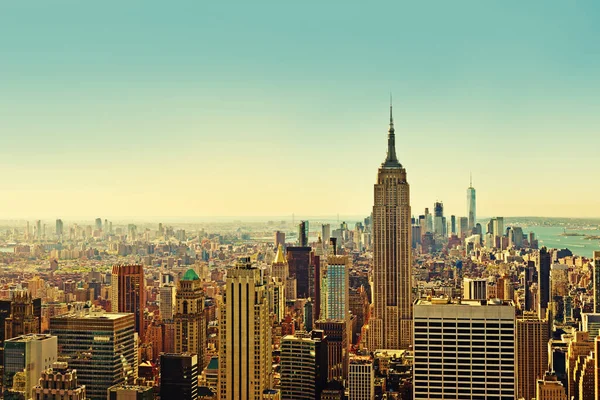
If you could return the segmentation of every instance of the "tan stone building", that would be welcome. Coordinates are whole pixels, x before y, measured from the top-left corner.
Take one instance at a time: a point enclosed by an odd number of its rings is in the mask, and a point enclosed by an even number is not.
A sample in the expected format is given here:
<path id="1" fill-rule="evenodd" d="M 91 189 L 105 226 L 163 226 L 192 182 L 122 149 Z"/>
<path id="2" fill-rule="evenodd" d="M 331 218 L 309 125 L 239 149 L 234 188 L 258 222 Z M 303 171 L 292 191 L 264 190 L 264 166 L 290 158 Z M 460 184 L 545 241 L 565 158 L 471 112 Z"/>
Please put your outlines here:
<path id="1" fill-rule="evenodd" d="M 531 399 L 536 396 L 536 385 L 538 380 L 543 378 L 548 368 L 548 342 L 549 338 L 548 329 L 548 324 L 546 320 L 540 320 L 535 312 L 526 312 L 524 316 L 516 320 L 516 368 L 517 390 L 517 398 Z"/>
<path id="2" fill-rule="evenodd" d="M 219 399 L 224 400 L 250 399 L 261 400 L 264 391 L 271 388 L 272 382 L 272 358 L 271 329 L 269 312 L 268 289 L 259 269 L 251 265 L 249 258 L 242 258 L 235 267 L 227 271 L 225 302 L 220 306 L 220 326 L 219 333 L 220 337 L 219 356 Z"/>
<path id="3" fill-rule="evenodd" d="M 408 349 L 412 344 L 412 300 L 411 215 L 409 185 L 407 181 L 406 170 L 398 161 L 395 150 L 395 133 L 391 105 L 387 156 L 378 171 L 377 181 L 374 187 L 373 226 L 373 248 L 374 254 L 373 277 L 374 284 L 373 291 L 374 311 L 369 323 L 368 347 L 372 351 L 379 348 L 398 349 Z"/>
<path id="4" fill-rule="evenodd" d="M 206 327 L 204 315 L 204 302 L 205 298 L 201 280 L 193 269 L 189 269 L 178 283 L 176 295 L 176 306 L 175 313 L 173 317 L 175 330 L 175 353 L 190 353 L 198 355 L 198 367 L 201 372 L 206 364 L 205 356 L 206 350 Z"/>

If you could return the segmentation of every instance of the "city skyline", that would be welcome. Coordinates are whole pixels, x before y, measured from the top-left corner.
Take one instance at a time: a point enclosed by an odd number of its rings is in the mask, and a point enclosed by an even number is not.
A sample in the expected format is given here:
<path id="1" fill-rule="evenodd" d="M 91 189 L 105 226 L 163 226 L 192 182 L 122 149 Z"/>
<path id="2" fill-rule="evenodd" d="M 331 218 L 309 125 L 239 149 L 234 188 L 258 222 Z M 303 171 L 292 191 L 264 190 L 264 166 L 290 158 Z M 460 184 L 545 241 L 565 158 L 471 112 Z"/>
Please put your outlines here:
<path id="1" fill-rule="evenodd" d="M 3 3 L 0 35 L 12 39 L 1 44 L 5 58 L 0 67 L 4 134 L 0 140 L 0 168 L 4 173 L 0 217 L 70 217 L 97 214 L 117 217 L 170 215 L 174 216 L 367 215 L 372 201 L 373 165 L 380 163 L 380 146 L 385 137 L 388 92 L 394 92 L 397 135 L 404 140 L 397 153 L 411 172 L 414 211 L 443 200 L 447 214 L 465 215 L 464 193 L 472 170 L 478 195 L 478 215 L 589 217 L 600 216 L 597 190 L 587 179 L 600 171 L 593 158 L 581 150 L 600 145 L 597 89 L 599 65 L 595 3 L 568 5 L 541 3 L 539 9 L 509 9 L 499 4 L 438 4 L 434 14 L 425 5 L 387 4 L 364 8 L 360 4 L 320 5 L 318 13 L 308 6 L 258 4 L 231 6 L 179 2 L 180 8 L 149 1 L 142 7 L 108 1 L 101 6 L 60 1 L 49 3 Z"/>

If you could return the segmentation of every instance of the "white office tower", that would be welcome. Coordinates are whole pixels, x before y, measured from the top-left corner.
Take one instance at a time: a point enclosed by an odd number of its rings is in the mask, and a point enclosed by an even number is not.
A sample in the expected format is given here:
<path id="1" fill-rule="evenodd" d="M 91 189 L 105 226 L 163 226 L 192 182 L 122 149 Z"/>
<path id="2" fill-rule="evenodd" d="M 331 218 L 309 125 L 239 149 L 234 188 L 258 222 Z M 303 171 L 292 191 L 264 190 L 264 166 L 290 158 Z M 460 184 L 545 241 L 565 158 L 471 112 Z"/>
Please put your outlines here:
<path id="1" fill-rule="evenodd" d="M 173 319 L 174 310 L 175 306 L 176 288 L 173 284 L 166 284 L 159 288 L 159 309 L 160 315 L 163 320 L 168 319 L 168 320 Z"/>
<path id="2" fill-rule="evenodd" d="M 515 400 L 515 308 L 512 301 L 502 301 L 468 300 L 456 303 L 452 302 L 447 298 L 440 299 L 418 300 L 414 306 L 414 400 L 439 399 L 465 400 L 484 399 Z"/>
<path id="3" fill-rule="evenodd" d="M 487 300 L 487 281 L 484 279 L 478 279 L 464 278 L 463 283 L 463 299 L 468 300 Z"/>
<path id="4" fill-rule="evenodd" d="M 348 380 L 349 400 L 374 400 L 375 398 L 374 382 L 375 378 L 374 374 L 373 361 L 370 356 L 363 356 L 355 355 L 350 358 Z"/>

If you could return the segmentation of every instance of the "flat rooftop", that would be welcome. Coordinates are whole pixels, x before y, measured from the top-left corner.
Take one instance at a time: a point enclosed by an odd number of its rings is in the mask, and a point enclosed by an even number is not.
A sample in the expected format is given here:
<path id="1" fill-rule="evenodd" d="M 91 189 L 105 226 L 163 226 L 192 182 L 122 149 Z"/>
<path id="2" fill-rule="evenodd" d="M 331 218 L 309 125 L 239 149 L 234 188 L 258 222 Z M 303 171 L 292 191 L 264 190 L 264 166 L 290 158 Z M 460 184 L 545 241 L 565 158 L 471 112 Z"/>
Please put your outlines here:
<path id="1" fill-rule="evenodd" d="M 92 319 L 111 320 L 115 320 L 129 316 L 134 314 L 129 313 L 95 312 L 88 312 L 90 313 L 82 312 L 69 312 L 71 313 L 63 314 L 51 317 L 53 319 Z"/>
<path id="2" fill-rule="evenodd" d="M 450 305 L 475 306 L 479 307 L 484 306 L 514 306 L 514 302 L 510 300 L 493 299 L 485 300 L 464 300 L 452 299 L 445 297 L 441 297 L 439 298 L 425 298 L 419 299 L 415 301 L 415 305 L 423 306 L 432 305 Z"/>

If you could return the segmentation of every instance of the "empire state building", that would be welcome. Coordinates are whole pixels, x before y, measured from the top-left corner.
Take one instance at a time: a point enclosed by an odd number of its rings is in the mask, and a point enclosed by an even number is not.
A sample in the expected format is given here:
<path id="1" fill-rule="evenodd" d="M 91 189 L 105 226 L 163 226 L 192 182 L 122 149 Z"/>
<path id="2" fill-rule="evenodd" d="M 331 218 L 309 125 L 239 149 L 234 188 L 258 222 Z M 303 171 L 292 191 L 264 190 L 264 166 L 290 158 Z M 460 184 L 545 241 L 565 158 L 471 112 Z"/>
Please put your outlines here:
<path id="1" fill-rule="evenodd" d="M 395 150 L 395 134 L 392 111 L 390 104 L 390 123 L 389 127 L 387 156 L 378 171 L 377 180 L 374 189 L 373 226 L 374 259 L 373 272 L 373 295 L 374 311 L 369 323 L 368 344 L 370 350 L 381 349 L 408 349 L 412 344 L 412 325 L 413 313 L 412 309 L 411 254 L 411 214 L 409 188 L 405 169 L 398 161 Z"/>

